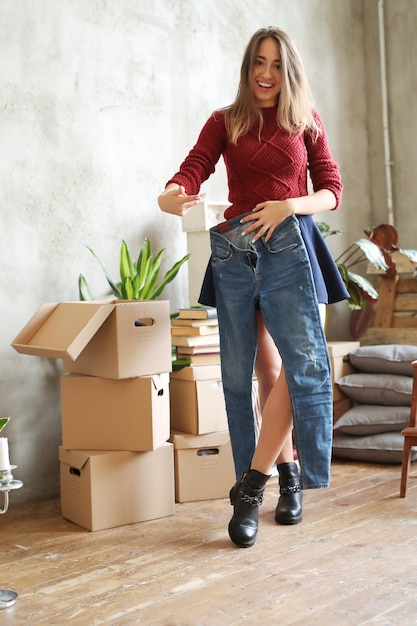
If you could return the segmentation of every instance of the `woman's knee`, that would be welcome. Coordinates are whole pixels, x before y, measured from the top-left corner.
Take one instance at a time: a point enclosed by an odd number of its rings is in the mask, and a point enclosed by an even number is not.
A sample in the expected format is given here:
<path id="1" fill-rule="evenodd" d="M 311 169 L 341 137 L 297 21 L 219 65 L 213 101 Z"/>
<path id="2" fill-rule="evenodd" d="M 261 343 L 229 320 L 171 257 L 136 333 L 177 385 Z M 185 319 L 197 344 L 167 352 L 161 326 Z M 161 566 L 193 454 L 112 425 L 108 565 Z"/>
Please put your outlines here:
<path id="1" fill-rule="evenodd" d="M 282 361 L 277 348 L 273 340 L 265 326 L 260 311 L 257 315 L 258 327 L 258 346 L 255 364 L 255 373 L 257 377 L 261 395 L 268 396 L 280 375 L 282 367 Z"/>

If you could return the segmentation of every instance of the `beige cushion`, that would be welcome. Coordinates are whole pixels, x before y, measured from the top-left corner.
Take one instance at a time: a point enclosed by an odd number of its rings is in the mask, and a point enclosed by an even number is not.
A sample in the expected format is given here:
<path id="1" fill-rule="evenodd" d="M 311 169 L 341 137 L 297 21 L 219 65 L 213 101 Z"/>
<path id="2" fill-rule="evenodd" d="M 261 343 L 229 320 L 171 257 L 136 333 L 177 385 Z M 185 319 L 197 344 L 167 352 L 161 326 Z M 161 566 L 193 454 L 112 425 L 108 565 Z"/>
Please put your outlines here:
<path id="1" fill-rule="evenodd" d="M 343 377 L 337 380 L 336 383 L 341 390 L 353 401 L 362 404 L 390 405 L 391 406 L 411 406 L 411 401 L 413 378 L 406 376 L 387 374 L 354 373 Z"/>
<path id="2" fill-rule="evenodd" d="M 360 436 L 388 432 L 399 432 L 410 424 L 410 407 L 406 406 L 398 406 L 364 405 L 360 404 L 353 407 L 341 416 L 334 424 L 334 430 L 348 434 Z"/>
<path id="3" fill-rule="evenodd" d="M 359 347 L 348 354 L 348 360 L 355 368 L 362 372 L 375 373 L 382 373 L 412 376 L 413 372 L 412 361 L 417 360 L 417 346 L 393 344 L 386 345 L 366 346 Z"/>
<path id="4" fill-rule="evenodd" d="M 400 464 L 402 460 L 404 437 L 399 433 L 391 432 L 360 437 L 351 435 L 343 434 L 334 437 L 333 444 L 333 456 L 336 457 L 358 461 L 380 463 L 393 463 Z M 417 460 L 417 448 L 413 447 L 411 454 L 411 461 Z"/>

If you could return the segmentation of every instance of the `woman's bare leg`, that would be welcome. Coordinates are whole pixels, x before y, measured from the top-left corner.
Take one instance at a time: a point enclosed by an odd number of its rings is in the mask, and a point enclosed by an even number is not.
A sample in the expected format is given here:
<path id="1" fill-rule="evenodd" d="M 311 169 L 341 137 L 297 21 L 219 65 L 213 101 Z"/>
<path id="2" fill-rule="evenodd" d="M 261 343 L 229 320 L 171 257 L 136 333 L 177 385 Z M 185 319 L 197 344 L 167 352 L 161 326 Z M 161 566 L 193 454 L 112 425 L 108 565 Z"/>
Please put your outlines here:
<path id="1" fill-rule="evenodd" d="M 283 366 L 265 402 L 262 413 L 262 424 L 256 449 L 252 460 L 251 467 L 266 475 L 274 463 L 278 458 L 280 463 L 293 461 L 292 436 L 292 409 Z M 272 352 L 266 348 L 268 341 L 267 337 L 262 337 L 263 346 L 261 354 L 263 359 L 259 361 L 258 370 Z M 261 328 L 261 333 L 265 332 L 273 343 L 262 321 L 260 321 L 258 315 L 258 328 Z M 326 305 L 319 305 L 323 324 L 324 324 Z M 289 453 L 289 440 L 291 444 L 291 453 Z"/>
<path id="2" fill-rule="evenodd" d="M 278 379 L 282 370 L 282 361 L 278 351 L 273 340 L 265 327 L 261 313 L 257 312 L 258 334 L 258 348 L 255 366 L 255 371 L 258 382 L 258 390 L 260 404 L 262 415 L 268 398 Z M 294 461 L 292 430 L 285 441 L 279 454 L 275 460 L 277 464 L 290 462 Z M 285 395 L 283 399 L 274 396 L 274 400 L 278 405 L 276 408 L 276 414 L 280 414 L 283 406 L 282 400 L 286 403 L 285 396 L 288 396 L 288 390 L 283 390 Z"/>
<path id="3" fill-rule="evenodd" d="M 265 474 L 269 473 L 272 466 L 280 456 L 284 456 L 284 446 L 289 447 L 288 441 L 290 441 L 291 447 L 290 457 L 283 462 L 288 462 L 293 461 L 292 434 L 292 409 L 284 372 L 282 367 L 281 371 L 265 403 L 262 414 L 262 423 L 257 445 L 251 464 L 251 468 L 255 469 Z"/>

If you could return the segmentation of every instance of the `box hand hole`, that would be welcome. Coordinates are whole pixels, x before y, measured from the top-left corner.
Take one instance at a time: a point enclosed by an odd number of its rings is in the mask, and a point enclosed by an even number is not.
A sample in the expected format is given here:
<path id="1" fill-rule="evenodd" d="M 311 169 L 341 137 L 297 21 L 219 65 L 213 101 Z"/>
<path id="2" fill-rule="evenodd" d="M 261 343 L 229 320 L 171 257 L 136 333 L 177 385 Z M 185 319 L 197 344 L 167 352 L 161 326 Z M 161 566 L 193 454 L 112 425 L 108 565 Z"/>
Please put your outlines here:
<path id="1" fill-rule="evenodd" d="M 219 453 L 219 449 L 217 448 L 210 448 L 208 449 L 201 449 L 197 451 L 197 456 L 207 456 L 218 455 Z"/>
<path id="2" fill-rule="evenodd" d="M 142 318 L 144 319 L 139 319 L 135 320 L 134 325 L 135 327 L 152 326 L 153 326 L 154 322 L 155 321 L 151 318 Z"/>

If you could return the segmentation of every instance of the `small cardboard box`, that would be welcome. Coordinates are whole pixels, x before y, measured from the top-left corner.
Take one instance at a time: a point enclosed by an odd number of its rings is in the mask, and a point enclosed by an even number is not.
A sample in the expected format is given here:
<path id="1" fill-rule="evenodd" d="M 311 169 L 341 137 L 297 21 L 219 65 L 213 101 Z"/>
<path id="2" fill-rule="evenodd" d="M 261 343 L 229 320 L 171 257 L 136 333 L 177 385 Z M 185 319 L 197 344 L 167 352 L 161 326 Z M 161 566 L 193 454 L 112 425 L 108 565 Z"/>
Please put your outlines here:
<path id="1" fill-rule="evenodd" d="M 221 369 L 220 365 L 215 364 L 213 365 L 209 365 L 187 366 L 175 371 L 171 372 L 171 379 L 186 380 L 192 381 L 195 380 L 221 380 Z"/>
<path id="2" fill-rule="evenodd" d="M 91 531 L 96 531 L 134 523 L 166 517 L 174 515 L 175 511 L 173 443 L 165 443 L 156 450 L 148 452 L 106 451 L 89 451 L 67 450 L 59 446 L 61 499 L 61 509 L 63 517 Z"/>
<path id="3" fill-rule="evenodd" d="M 170 387 L 171 429 L 194 435 L 199 435 L 228 429 L 226 410 L 221 379 L 201 379 L 185 380 L 170 376 Z M 190 375 L 199 376 L 196 372 L 199 368 L 190 368 Z"/>
<path id="4" fill-rule="evenodd" d="M 226 498 L 236 479 L 229 434 L 228 430 L 204 435 L 195 436 L 182 433 L 172 433 L 171 439 L 174 445 L 175 497 L 177 502 L 184 502 L 222 498 Z"/>
<path id="5" fill-rule="evenodd" d="M 115 379 L 149 375 L 172 371 L 172 354 L 170 328 L 169 301 L 126 301 L 104 302 L 92 301 L 90 302 L 71 302 L 44 304 L 29 321 L 11 344 L 19 353 L 63 359 L 65 371 L 75 373 Z"/>
<path id="6" fill-rule="evenodd" d="M 158 375 L 117 380 L 70 374 L 61 377 L 62 433 L 62 446 L 67 449 L 90 450 L 116 450 L 145 451 L 154 450 L 170 438 L 169 373 L 163 373 Z"/>
<path id="7" fill-rule="evenodd" d="M 359 347 L 361 343 L 358 341 L 338 341 L 334 342 L 327 342 L 330 359 L 332 376 L 333 394 L 333 400 L 336 401 L 346 399 L 345 395 L 334 383 L 340 378 L 356 371 L 349 362 L 345 360 L 346 355 L 351 351 Z"/>

